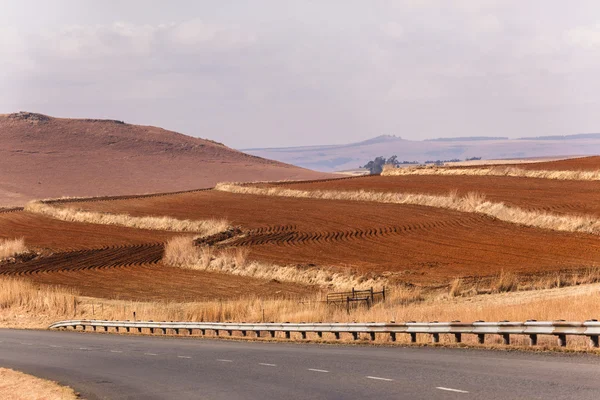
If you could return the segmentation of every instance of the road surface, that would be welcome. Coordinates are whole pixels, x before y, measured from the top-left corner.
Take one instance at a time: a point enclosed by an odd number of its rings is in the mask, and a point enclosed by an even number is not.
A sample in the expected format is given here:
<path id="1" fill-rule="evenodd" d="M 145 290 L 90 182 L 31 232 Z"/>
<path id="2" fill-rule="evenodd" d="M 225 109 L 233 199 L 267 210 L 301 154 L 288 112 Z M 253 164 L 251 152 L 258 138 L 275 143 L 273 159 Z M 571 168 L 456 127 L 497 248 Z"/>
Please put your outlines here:
<path id="1" fill-rule="evenodd" d="M 378 399 L 600 399 L 600 358 L 596 356 L 507 352 L 459 349 L 386 347 L 244 342 L 204 339 L 132 336 L 49 331 L 0 330 L 0 367 L 9 367 L 71 386 L 88 399 L 262 399 Z"/>

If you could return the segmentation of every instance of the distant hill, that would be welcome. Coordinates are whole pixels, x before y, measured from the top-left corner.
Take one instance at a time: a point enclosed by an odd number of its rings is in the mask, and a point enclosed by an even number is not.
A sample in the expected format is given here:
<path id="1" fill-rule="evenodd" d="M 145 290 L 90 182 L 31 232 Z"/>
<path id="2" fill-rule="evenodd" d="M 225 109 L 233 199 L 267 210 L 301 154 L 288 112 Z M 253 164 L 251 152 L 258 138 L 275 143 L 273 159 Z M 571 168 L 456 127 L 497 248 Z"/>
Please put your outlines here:
<path id="1" fill-rule="evenodd" d="M 463 159 L 480 156 L 484 159 L 512 159 L 538 157 L 590 155 L 600 154 L 600 134 L 577 134 L 562 136 L 545 136 L 534 138 L 509 139 L 505 137 L 467 137 L 443 138 L 420 141 L 412 141 L 393 136 L 380 136 L 361 142 L 339 145 L 313 146 L 281 148 L 274 149 L 268 148 L 244 150 L 251 154 L 321 171 L 336 171 L 353 170 L 378 156 L 389 157 L 396 154 L 399 161 L 414 161 Z"/>
<path id="2" fill-rule="evenodd" d="M 132 194 L 184 190 L 211 186 L 220 181 L 239 181 L 293 179 L 314 179 L 328 175 L 243 153 L 210 140 L 195 138 L 156 127 L 132 125 L 117 120 L 75 119 L 55 118 L 35 113 L 21 112 L 13 114 L 0 115 L 0 205 L 20 205 L 32 199 L 68 196 L 86 196 Z"/>

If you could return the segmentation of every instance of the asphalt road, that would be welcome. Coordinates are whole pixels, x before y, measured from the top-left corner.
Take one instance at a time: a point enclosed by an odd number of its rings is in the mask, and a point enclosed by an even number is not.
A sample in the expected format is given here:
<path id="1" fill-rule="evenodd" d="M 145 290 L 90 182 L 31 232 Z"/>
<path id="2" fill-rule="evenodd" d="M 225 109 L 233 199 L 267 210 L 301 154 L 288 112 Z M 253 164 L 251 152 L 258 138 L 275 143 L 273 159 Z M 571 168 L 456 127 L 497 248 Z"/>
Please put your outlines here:
<path id="1" fill-rule="evenodd" d="M 88 399 L 278 399 L 535 399 L 600 399 L 600 358 L 595 356 L 527 353 L 459 349 L 352 346 L 242 342 L 199 339 L 124 336 L 68 332 L 0 330 L 0 366 L 16 369 L 71 386 Z"/>

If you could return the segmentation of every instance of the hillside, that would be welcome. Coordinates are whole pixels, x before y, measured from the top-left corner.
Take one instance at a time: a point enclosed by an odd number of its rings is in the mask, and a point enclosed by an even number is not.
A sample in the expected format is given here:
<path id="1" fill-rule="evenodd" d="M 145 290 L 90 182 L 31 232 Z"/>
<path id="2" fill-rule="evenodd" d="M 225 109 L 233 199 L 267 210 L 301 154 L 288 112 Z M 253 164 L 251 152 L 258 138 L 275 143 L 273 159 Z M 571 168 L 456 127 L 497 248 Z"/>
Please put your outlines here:
<path id="1" fill-rule="evenodd" d="M 22 112 L 13 114 L 0 115 L 0 205 L 20 205 L 31 199 L 67 196 L 86 196 L 132 194 L 183 190 L 213 186 L 220 181 L 239 181 L 297 179 L 311 179 L 326 176 L 323 174 L 245 154 L 212 141 L 188 136 L 156 127 L 132 125 L 111 120 L 73 119 L 54 118 L 39 114 Z"/>
<path id="2" fill-rule="evenodd" d="M 250 149 L 243 150 L 251 154 L 320 171 L 339 171 L 355 169 L 378 156 L 389 157 L 396 154 L 399 161 L 418 161 L 459 159 L 463 160 L 470 157 L 481 157 L 485 159 L 514 159 L 538 157 L 551 157 L 585 155 L 592 155 L 600 153 L 600 136 L 595 134 L 512 139 L 501 137 L 465 137 L 447 138 L 419 141 L 407 140 L 394 136 L 384 135 L 364 141 L 350 144 L 302 147 Z"/>

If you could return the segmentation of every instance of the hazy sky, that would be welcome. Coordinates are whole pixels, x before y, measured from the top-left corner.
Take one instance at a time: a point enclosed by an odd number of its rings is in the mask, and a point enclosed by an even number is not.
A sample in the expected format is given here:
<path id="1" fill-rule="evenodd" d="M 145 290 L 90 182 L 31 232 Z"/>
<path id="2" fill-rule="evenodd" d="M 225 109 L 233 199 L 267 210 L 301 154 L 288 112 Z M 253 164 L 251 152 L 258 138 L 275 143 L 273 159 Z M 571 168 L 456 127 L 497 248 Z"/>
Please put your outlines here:
<path id="1" fill-rule="evenodd" d="M 600 132 L 600 1 L 517 0 L 308 1 L 220 1 L 0 0 L 0 113 L 28 110 L 59 116 L 121 119 L 131 123 L 154 125 L 224 142 L 238 148 L 355 142 L 385 133 L 415 139 L 455 136 L 524 136 Z"/>

